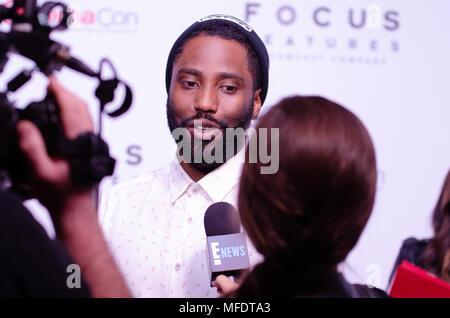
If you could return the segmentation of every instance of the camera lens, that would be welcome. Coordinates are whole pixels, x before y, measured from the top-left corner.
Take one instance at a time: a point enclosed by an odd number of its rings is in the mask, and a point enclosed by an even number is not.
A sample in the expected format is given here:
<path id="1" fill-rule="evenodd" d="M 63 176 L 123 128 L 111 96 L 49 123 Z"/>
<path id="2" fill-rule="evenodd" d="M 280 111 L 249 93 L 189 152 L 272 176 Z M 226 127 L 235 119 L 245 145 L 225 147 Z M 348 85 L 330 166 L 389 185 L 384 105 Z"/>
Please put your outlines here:
<path id="1" fill-rule="evenodd" d="M 65 29 L 69 27 L 72 21 L 72 11 L 65 4 L 58 2 L 45 2 L 38 10 L 37 16 L 39 24 L 43 27 L 47 28 L 51 30 L 61 30 Z"/>

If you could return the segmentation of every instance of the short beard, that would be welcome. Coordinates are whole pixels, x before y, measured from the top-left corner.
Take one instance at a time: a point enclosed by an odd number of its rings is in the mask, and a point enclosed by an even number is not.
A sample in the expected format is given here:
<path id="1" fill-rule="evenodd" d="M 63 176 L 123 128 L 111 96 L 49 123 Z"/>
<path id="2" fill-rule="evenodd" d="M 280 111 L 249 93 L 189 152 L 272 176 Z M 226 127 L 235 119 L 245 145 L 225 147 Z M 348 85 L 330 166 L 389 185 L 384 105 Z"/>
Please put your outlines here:
<path id="1" fill-rule="evenodd" d="M 175 129 L 180 128 L 186 128 L 186 124 L 193 120 L 207 119 L 219 125 L 222 131 L 223 143 L 223 148 L 222 152 L 223 156 L 222 160 L 215 161 L 211 163 L 205 162 L 202 154 L 201 162 L 195 162 L 194 157 L 195 152 L 193 151 L 189 154 L 177 153 L 182 157 L 188 160 L 189 164 L 195 169 L 203 174 L 207 174 L 218 168 L 229 159 L 236 155 L 241 150 L 244 145 L 245 141 L 238 138 L 233 138 L 233 141 L 227 141 L 226 132 L 227 128 L 237 129 L 238 128 L 245 130 L 249 127 L 253 117 L 254 107 L 254 103 L 253 99 L 248 103 L 237 124 L 232 126 L 228 123 L 217 120 L 207 113 L 198 113 L 192 117 L 186 118 L 181 122 L 176 121 L 176 115 L 172 104 L 169 97 L 167 100 L 167 119 L 169 128 L 172 135 Z M 210 141 L 202 141 L 202 153 L 206 146 L 211 143 L 214 142 L 215 138 Z M 194 137 L 191 135 L 192 145 L 191 149 L 194 149 Z M 227 144 L 231 145 L 233 151 L 227 150 Z M 214 155 L 214 149 L 211 154 Z M 179 141 L 174 138 L 175 142 Z"/>

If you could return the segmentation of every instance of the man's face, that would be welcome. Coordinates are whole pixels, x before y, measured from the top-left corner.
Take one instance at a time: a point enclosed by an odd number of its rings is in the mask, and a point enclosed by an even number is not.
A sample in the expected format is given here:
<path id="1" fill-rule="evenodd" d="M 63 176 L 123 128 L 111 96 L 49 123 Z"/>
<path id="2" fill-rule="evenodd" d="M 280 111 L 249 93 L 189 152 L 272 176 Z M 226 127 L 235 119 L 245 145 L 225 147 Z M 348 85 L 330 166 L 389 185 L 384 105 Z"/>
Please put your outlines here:
<path id="1" fill-rule="evenodd" d="M 183 50 L 174 63 L 167 106 L 167 114 L 169 127 L 172 133 L 176 128 L 186 128 L 189 132 L 191 138 L 201 142 L 203 149 L 207 144 L 219 142 L 218 133 L 225 137 L 225 128 L 248 128 L 252 119 L 258 116 L 261 105 L 259 95 L 260 89 L 255 93 L 253 89 L 253 80 L 248 65 L 247 49 L 237 41 L 224 39 L 216 36 L 199 35 L 192 38 L 185 43 Z M 207 173 L 213 170 L 224 161 L 216 163 L 191 163 L 197 170 Z M 196 124 L 200 122 L 203 130 L 194 125 L 194 119 Z M 228 142 L 222 141 L 225 147 Z M 225 148 L 223 154 L 227 154 Z"/>

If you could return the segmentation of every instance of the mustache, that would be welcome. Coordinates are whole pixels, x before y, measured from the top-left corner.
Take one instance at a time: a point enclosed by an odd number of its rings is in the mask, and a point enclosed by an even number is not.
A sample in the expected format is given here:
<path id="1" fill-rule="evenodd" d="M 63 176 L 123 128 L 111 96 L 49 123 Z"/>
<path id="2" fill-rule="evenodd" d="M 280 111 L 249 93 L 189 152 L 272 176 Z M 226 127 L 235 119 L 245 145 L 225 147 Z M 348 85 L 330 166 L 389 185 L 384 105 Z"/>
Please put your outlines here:
<path id="1" fill-rule="evenodd" d="M 184 119 L 181 123 L 180 127 L 185 127 L 189 122 L 193 120 L 204 119 L 211 121 L 215 123 L 220 126 L 220 128 L 224 129 L 229 128 L 228 124 L 215 118 L 208 114 L 203 113 L 199 113 L 194 116 L 188 117 Z"/>

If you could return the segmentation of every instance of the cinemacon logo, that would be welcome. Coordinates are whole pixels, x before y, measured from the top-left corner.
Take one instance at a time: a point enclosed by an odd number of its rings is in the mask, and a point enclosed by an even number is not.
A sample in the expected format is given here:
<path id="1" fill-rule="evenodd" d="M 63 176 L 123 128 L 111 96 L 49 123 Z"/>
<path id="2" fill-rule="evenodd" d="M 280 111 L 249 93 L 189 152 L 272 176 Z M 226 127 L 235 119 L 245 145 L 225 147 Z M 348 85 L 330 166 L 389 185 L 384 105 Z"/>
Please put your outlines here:
<path id="1" fill-rule="evenodd" d="M 72 13 L 72 17 L 70 21 L 70 28 L 83 29 L 90 27 L 97 27 L 107 29 L 134 29 L 138 27 L 139 23 L 139 15 L 136 11 L 123 10 L 115 8 L 105 7 L 97 9 L 85 9 L 75 4 L 70 4 L 69 7 Z M 61 21 L 63 13 L 60 10 L 56 9 L 51 11 L 48 17 L 50 24 L 57 24 Z M 0 1 L 1 4 L 7 7 L 12 7 L 14 0 L 7 0 L 5 1 Z M 10 21 L 5 21 L 6 23 L 10 23 Z"/>
<path id="2" fill-rule="evenodd" d="M 118 9 L 107 7 L 96 9 L 82 9 L 75 6 L 71 6 L 72 14 L 72 21 L 71 28 L 81 28 L 95 26 L 107 29 L 112 28 L 116 29 L 119 28 L 133 29 L 138 27 L 139 23 L 139 16 L 137 12 L 133 11 L 125 11 Z M 57 22 L 61 17 L 61 13 L 56 11 L 51 13 L 49 17 L 50 21 Z"/>

